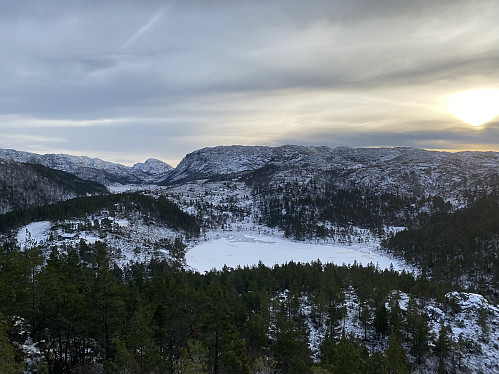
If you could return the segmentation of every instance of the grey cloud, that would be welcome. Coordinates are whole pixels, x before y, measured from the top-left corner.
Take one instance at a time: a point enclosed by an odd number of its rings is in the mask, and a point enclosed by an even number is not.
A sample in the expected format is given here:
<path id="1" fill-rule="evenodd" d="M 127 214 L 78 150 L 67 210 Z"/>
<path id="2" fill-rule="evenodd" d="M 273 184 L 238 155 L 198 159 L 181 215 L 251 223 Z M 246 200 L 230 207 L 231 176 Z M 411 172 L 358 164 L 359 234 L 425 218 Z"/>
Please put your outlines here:
<path id="1" fill-rule="evenodd" d="M 0 31 L 7 37 L 0 39 L 0 47 L 4 52 L 0 58 L 0 113 L 34 118 L 80 120 L 129 117 L 137 122 L 84 129 L 70 127 L 44 130 L 53 137 L 61 137 L 76 150 L 124 151 L 132 146 L 139 150 L 160 153 L 165 149 L 190 150 L 203 143 L 202 136 L 210 143 L 230 141 L 226 128 L 233 126 L 230 136 L 244 130 L 245 116 L 268 118 L 268 114 L 287 109 L 277 101 L 288 100 L 286 92 L 302 92 L 304 96 L 293 100 L 310 100 L 310 96 L 324 92 L 372 94 L 379 90 L 414 90 L 414 102 L 438 86 L 439 92 L 450 92 L 490 83 L 497 73 L 499 32 L 497 4 L 493 1 L 444 0 L 440 1 L 359 0 L 273 1 L 148 1 L 116 0 L 71 2 L 59 0 L 16 2 L 0 0 Z M 378 133 L 374 129 L 372 133 L 346 132 L 335 138 L 337 142 L 364 145 L 374 140 L 378 143 L 403 142 L 403 134 Z M 288 138 L 300 142 L 313 142 L 338 136 L 327 132 L 320 134 L 310 127 L 311 134 L 301 138 Z M 428 137 L 407 132 L 413 142 L 433 141 L 435 134 Z M 263 141 L 280 143 L 288 140 L 261 133 Z M 456 142 L 455 131 L 438 135 Z M 365 119 L 369 120 L 370 113 L 361 113 Z M 254 133 L 249 139 L 257 139 L 260 134 Z M 351 117 L 360 117 L 359 113 L 350 113 Z M 154 118 L 163 121 L 160 127 Z M 478 137 L 476 141 L 488 141 Z"/>
<path id="2" fill-rule="evenodd" d="M 300 141 L 301 136 L 283 138 L 278 140 L 278 144 L 294 144 L 298 143 L 308 145 L 324 145 L 334 147 L 343 145 L 356 147 L 405 146 L 432 149 L 462 150 L 471 147 L 475 149 L 479 146 L 483 149 L 487 149 L 499 151 L 499 121 L 490 123 L 481 129 L 470 129 L 468 125 L 461 125 L 455 124 L 450 127 L 448 122 L 442 123 L 431 122 L 418 124 L 424 130 L 415 129 L 397 132 L 374 129 L 365 129 L 361 131 L 312 131 L 307 134 L 305 141 Z M 447 130 L 440 130 L 441 126 Z M 433 126 L 433 130 L 427 129 Z"/>

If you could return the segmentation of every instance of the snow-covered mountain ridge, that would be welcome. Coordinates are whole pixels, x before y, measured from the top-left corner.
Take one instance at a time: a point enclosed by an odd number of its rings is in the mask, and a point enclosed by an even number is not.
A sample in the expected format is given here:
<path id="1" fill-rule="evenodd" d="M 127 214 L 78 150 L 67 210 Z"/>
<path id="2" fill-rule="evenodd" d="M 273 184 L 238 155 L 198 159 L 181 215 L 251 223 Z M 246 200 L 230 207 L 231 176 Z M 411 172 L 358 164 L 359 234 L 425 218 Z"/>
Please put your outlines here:
<path id="1" fill-rule="evenodd" d="M 476 152 L 468 151 L 452 153 L 402 147 L 388 148 L 362 148 L 286 145 L 277 147 L 233 145 L 199 149 L 186 155 L 176 168 L 156 159 L 149 159 L 143 163 L 138 163 L 131 167 L 94 158 L 61 154 L 38 154 L 8 149 L 0 149 L 0 158 L 25 163 L 35 163 L 74 174 L 83 179 L 95 181 L 106 185 L 119 184 L 149 184 L 172 185 L 198 180 L 228 180 L 239 178 L 254 186 L 261 184 L 280 184 L 288 181 L 307 182 L 313 180 L 341 188 L 359 188 L 377 192 L 401 194 L 408 196 L 439 196 L 459 204 L 468 190 L 486 190 L 499 183 L 499 152 Z"/>
<path id="2" fill-rule="evenodd" d="M 280 183 L 284 181 L 293 181 L 304 182 L 312 179 L 329 182 L 339 187 L 348 188 L 352 187 L 417 196 L 437 195 L 450 199 L 461 197 L 466 190 L 491 186 L 499 181 L 499 152 L 442 152 L 411 148 L 358 148 L 340 147 L 336 148 L 286 145 L 281 147 L 239 146 L 223 146 L 202 149 L 188 154 L 161 184 L 168 185 L 203 179 L 211 180 L 228 179 L 241 176 L 254 183 Z"/>
<path id="3" fill-rule="evenodd" d="M 109 162 L 96 158 L 92 158 L 85 156 L 76 156 L 64 154 L 47 154 L 41 155 L 34 153 L 19 151 L 11 149 L 0 149 L 0 159 L 10 160 L 21 163 L 33 163 L 38 164 L 58 170 L 66 171 L 79 177 L 82 179 L 95 181 L 107 185 L 119 183 L 120 184 L 153 184 L 164 179 L 167 173 L 173 169 L 171 166 L 159 160 L 153 159 L 149 159 L 144 163 L 138 163 L 131 167 L 116 163 Z"/>

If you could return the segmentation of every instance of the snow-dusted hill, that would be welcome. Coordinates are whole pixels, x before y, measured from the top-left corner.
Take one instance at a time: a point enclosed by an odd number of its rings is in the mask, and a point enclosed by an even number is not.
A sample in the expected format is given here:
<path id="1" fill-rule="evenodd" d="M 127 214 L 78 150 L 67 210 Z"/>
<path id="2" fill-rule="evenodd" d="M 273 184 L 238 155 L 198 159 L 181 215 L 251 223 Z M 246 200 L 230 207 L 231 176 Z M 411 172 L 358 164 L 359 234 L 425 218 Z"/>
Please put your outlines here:
<path id="1" fill-rule="evenodd" d="M 120 184 L 153 184 L 164 179 L 169 171 L 173 169 L 171 166 L 159 160 L 153 159 L 149 159 L 144 163 L 137 164 L 132 167 L 106 161 L 96 158 L 91 158 L 84 156 L 77 156 L 62 154 L 46 154 L 42 155 L 9 149 L 0 149 L 0 159 L 10 160 L 21 163 L 34 163 L 43 165 L 54 169 L 68 172 L 86 180 L 92 180 L 107 185 L 119 183 Z"/>
<path id="2" fill-rule="evenodd" d="M 272 156 L 272 147 L 252 146 L 239 146 L 220 146 L 212 148 L 204 148 L 193 152 L 185 156 L 179 164 L 167 177 L 161 184 L 167 185 L 203 179 L 214 179 L 235 174 L 254 171 L 267 165 Z"/>
<path id="3" fill-rule="evenodd" d="M 83 180 L 74 175 L 59 170 L 55 170 L 41 165 L 33 164 L 23 164 L 12 161 L 0 159 L 0 214 L 19 209 L 24 209 L 41 205 L 49 204 L 81 196 L 108 193 L 108 190 L 102 185 L 93 181 Z"/>
<path id="4" fill-rule="evenodd" d="M 173 170 L 173 167 L 157 159 L 149 158 L 143 163 L 138 163 L 132 166 L 132 170 L 136 173 L 143 173 L 149 176 L 158 178 L 164 177 L 164 173 L 165 174 Z"/>
<path id="5" fill-rule="evenodd" d="M 455 153 L 431 151 L 413 148 L 358 148 L 340 147 L 336 148 L 288 145 L 277 147 L 235 145 L 201 149 L 186 155 L 175 169 L 160 160 L 150 159 L 131 167 L 94 158 L 61 154 L 48 154 L 42 155 L 8 149 L 0 149 L 0 158 L 25 163 L 35 163 L 74 174 L 83 179 L 95 181 L 106 185 L 119 184 L 149 184 L 172 185 L 198 180 L 228 180 L 241 178 L 253 186 L 263 184 L 279 184 L 286 181 L 306 182 L 312 179 L 318 182 L 325 182 L 340 188 L 358 188 L 419 197 L 437 195 L 459 204 L 467 191 L 486 190 L 499 183 L 499 152 L 459 152 Z"/>
<path id="6" fill-rule="evenodd" d="M 213 148 L 205 148 L 188 154 L 161 184 L 168 185 L 203 179 L 212 180 L 242 177 L 254 183 L 279 183 L 283 181 L 307 181 L 313 179 L 331 182 L 339 187 L 349 188 L 354 187 L 379 191 L 419 196 L 439 195 L 448 199 L 460 198 L 467 189 L 486 188 L 499 182 L 499 152 L 461 152 L 455 153 L 431 151 L 412 148 L 356 148 L 340 147 L 336 148 L 287 145 L 279 147 L 220 146 Z"/>

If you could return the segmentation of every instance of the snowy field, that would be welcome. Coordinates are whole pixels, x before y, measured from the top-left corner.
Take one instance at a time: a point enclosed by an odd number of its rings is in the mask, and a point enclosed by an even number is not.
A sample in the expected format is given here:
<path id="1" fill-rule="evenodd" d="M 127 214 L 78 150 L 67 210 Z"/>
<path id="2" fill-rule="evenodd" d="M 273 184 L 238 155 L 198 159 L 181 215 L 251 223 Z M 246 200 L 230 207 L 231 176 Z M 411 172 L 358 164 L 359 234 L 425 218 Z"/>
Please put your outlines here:
<path id="1" fill-rule="evenodd" d="M 40 244 L 48 240 L 50 234 L 51 222 L 47 221 L 43 221 L 39 222 L 34 222 L 30 224 L 19 229 L 16 238 L 18 245 L 24 250 L 28 246 L 35 246 Z"/>
<path id="2" fill-rule="evenodd" d="M 336 242 L 300 242 L 286 239 L 282 232 L 262 226 L 256 226 L 251 223 L 238 223 L 233 231 L 216 230 L 209 232 L 205 241 L 198 242 L 187 251 L 185 258 L 187 267 L 202 273 L 214 269 L 220 270 L 225 266 L 232 268 L 256 265 L 260 262 L 270 267 L 276 264 L 283 264 L 291 261 L 305 263 L 319 260 L 323 263 L 333 263 L 337 265 L 351 265 L 355 262 L 365 266 L 372 263 L 382 269 L 393 268 L 398 271 L 405 270 L 409 272 L 416 271 L 402 261 L 394 258 L 379 250 L 379 240 L 360 232 L 354 241 L 347 244 Z M 140 220 L 132 222 L 128 220 L 109 217 L 115 224 L 113 233 L 109 232 L 104 238 L 100 237 L 93 231 L 79 231 L 79 237 L 89 243 L 94 243 L 98 240 L 104 240 L 113 254 L 116 262 L 120 267 L 136 261 L 147 262 L 154 256 L 170 258 L 168 251 L 162 249 L 159 241 L 168 237 L 171 241 L 179 234 L 165 227 L 146 225 Z M 16 239 L 22 249 L 28 246 L 44 244 L 49 238 L 51 231 L 51 223 L 47 221 L 32 223 L 18 230 Z M 60 229 L 53 232 L 54 237 L 63 233 Z"/>
<path id="3" fill-rule="evenodd" d="M 366 245 L 319 244 L 293 241 L 271 236 L 246 234 L 239 236 L 229 236 L 201 243 L 189 250 L 186 255 L 186 262 L 189 267 L 198 271 L 203 272 L 215 269 L 222 269 L 224 265 L 234 268 L 238 266 L 255 265 L 261 262 L 270 267 L 276 264 L 283 264 L 291 261 L 304 263 L 319 260 L 323 263 L 333 263 L 339 265 L 345 264 L 350 265 L 355 262 L 365 265 L 372 263 L 383 269 L 389 268 L 392 263 L 394 269 L 400 271 L 404 269 L 409 270 L 407 266 L 400 262 L 381 253 Z"/>

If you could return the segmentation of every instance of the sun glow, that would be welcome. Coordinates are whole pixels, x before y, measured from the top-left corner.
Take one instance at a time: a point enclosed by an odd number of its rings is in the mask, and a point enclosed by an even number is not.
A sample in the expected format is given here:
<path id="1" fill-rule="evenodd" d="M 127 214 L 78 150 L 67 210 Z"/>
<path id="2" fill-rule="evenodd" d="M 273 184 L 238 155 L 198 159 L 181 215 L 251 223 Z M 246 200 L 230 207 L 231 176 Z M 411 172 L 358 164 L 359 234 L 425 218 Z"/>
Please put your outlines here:
<path id="1" fill-rule="evenodd" d="M 458 92 L 447 97 L 447 109 L 457 117 L 463 121 L 468 123 L 473 126 L 480 126 L 496 117 L 499 113 L 499 89 L 493 90 L 478 90 Z"/>

